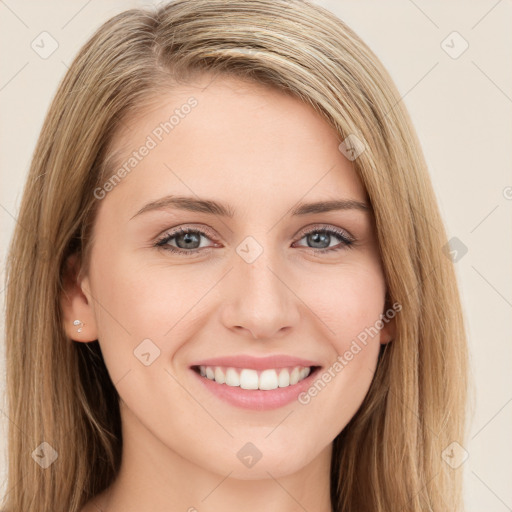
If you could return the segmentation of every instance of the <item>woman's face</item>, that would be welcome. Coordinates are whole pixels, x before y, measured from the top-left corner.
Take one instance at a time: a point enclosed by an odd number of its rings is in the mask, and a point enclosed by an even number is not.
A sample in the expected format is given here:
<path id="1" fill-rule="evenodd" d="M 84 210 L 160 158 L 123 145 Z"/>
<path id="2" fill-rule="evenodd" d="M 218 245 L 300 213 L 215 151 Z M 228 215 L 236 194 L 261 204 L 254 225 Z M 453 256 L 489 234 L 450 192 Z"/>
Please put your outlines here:
<path id="1" fill-rule="evenodd" d="M 367 202 L 365 191 L 350 162 L 338 148 L 341 141 L 332 128 L 310 107 L 275 90 L 229 78 L 204 75 L 191 84 L 175 88 L 148 114 L 126 123 L 116 139 L 114 150 L 121 152 L 111 180 L 95 192 L 99 202 L 88 274 L 65 307 L 68 333 L 75 341 L 99 340 L 107 368 L 120 396 L 124 444 L 152 451 L 153 459 L 171 454 L 210 471 L 246 480 L 291 474 L 317 461 L 330 461 L 330 444 L 358 410 L 369 388 L 377 362 L 380 344 L 392 339 L 392 321 L 375 335 L 363 335 L 378 323 L 385 306 L 385 284 L 370 210 L 358 207 L 330 209 L 305 205 L 333 201 Z M 72 323 L 75 317 L 85 324 L 80 334 Z M 309 376 L 299 367 L 311 367 Z"/>

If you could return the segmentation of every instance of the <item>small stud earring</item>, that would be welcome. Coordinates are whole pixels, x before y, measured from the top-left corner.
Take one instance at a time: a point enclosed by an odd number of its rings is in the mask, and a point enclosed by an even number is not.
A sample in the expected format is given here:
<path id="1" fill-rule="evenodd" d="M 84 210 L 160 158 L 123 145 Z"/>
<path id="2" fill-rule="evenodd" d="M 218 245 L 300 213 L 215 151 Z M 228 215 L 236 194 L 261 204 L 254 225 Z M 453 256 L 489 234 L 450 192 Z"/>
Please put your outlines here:
<path id="1" fill-rule="evenodd" d="M 79 320 L 74 320 L 73 325 L 77 326 L 81 326 L 77 329 L 77 332 L 82 332 L 83 327 L 85 324 Z"/>

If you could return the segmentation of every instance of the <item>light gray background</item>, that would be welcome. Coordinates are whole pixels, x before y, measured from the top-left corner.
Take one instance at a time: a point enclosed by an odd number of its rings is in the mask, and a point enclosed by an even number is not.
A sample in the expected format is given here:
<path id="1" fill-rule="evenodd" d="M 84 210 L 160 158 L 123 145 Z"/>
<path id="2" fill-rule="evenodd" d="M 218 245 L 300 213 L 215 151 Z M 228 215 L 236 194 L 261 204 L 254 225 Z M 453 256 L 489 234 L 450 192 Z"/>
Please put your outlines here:
<path id="1" fill-rule="evenodd" d="M 454 1 L 396 0 L 388 2 L 325 0 L 316 2 L 333 11 L 360 35 L 384 63 L 397 85 L 410 112 L 424 150 L 449 237 L 457 237 L 469 250 L 455 265 L 460 285 L 469 336 L 473 374 L 476 384 L 476 408 L 466 449 L 470 455 L 459 470 L 464 471 L 466 482 L 465 498 L 468 512 L 504 512 L 512 510 L 512 372 L 511 319 L 512 297 L 512 236 L 511 223 L 512 197 L 511 155 L 512 59 L 511 0 Z M 31 157 L 44 117 L 59 82 L 79 49 L 102 22 L 123 10 L 153 2 L 109 0 L 28 1 L 0 0 L 0 37 L 1 43 L 0 92 L 1 120 L 0 255 L 2 286 L 7 245 L 15 226 L 19 204 Z M 0 471 L 1 493 L 5 492 L 5 435 L 8 422 L 5 405 L 4 382 L 5 363 L 3 342 L 0 355 Z M 44 60 L 30 47 L 45 30 L 58 42 L 58 49 Z M 442 47 L 452 46 L 451 52 L 459 51 L 461 43 L 452 31 L 457 31 L 470 46 L 455 60 Z M 4 341 L 4 316 L 0 327 Z M 4 294 L 2 289 L 1 300 L 4 310 Z"/>

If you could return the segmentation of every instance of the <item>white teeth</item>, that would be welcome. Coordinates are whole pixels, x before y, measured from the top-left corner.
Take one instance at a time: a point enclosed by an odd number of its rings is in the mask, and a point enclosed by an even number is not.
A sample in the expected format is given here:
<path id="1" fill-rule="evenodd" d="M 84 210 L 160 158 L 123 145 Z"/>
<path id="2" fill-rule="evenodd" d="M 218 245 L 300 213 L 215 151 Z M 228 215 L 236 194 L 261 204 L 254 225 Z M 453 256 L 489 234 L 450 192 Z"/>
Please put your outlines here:
<path id="1" fill-rule="evenodd" d="M 260 376 L 259 381 L 259 389 L 264 390 L 270 390 L 278 388 L 278 379 L 276 370 L 272 369 L 268 369 L 263 371 Z"/>
<path id="2" fill-rule="evenodd" d="M 256 370 L 250 369 L 243 369 L 240 374 L 240 387 L 243 389 L 258 389 L 258 374 Z"/>
<path id="3" fill-rule="evenodd" d="M 279 387 L 286 387 L 290 385 L 290 375 L 289 371 L 285 369 L 286 370 L 281 370 L 278 381 Z"/>
<path id="4" fill-rule="evenodd" d="M 237 371 L 233 368 L 228 368 L 226 372 L 226 377 L 225 382 L 227 385 L 237 387 L 235 386 L 240 386 L 240 377 Z"/>
<path id="5" fill-rule="evenodd" d="M 293 385 L 297 383 L 299 379 L 299 368 L 297 367 L 295 367 L 291 373 L 290 376 L 290 385 Z"/>
<path id="6" fill-rule="evenodd" d="M 302 380 L 308 376 L 310 372 L 310 368 L 308 367 L 306 367 L 301 369 L 299 377 L 299 380 Z"/>
<path id="7" fill-rule="evenodd" d="M 217 367 L 216 366 L 214 376 L 215 374 L 215 381 L 220 384 L 226 383 L 225 382 L 225 377 L 224 373 L 220 367 Z"/>
<path id="8" fill-rule="evenodd" d="M 311 368 L 298 366 L 293 368 L 267 369 L 259 372 L 253 369 L 238 369 L 231 367 L 221 367 L 217 366 L 213 367 L 201 365 L 199 367 L 200 375 L 218 383 L 249 390 L 271 390 L 291 386 L 304 379 L 310 374 Z"/>

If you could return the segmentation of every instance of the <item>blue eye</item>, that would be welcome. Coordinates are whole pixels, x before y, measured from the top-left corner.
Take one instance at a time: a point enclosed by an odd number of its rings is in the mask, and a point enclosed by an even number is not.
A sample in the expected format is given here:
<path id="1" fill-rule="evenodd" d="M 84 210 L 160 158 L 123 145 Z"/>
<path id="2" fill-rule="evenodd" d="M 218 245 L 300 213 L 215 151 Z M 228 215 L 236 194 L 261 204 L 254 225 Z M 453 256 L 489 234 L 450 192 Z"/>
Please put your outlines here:
<path id="1" fill-rule="evenodd" d="M 198 229 L 186 228 L 179 228 L 179 229 L 170 233 L 166 234 L 156 242 L 156 246 L 172 253 L 182 254 L 188 256 L 196 255 L 199 251 L 198 249 L 201 247 L 201 237 L 209 238 L 208 233 Z M 181 246 L 176 247 L 169 244 L 173 240 Z"/>
<path id="2" fill-rule="evenodd" d="M 316 253 L 323 253 L 337 251 L 346 248 L 350 248 L 355 244 L 355 240 L 344 231 L 340 229 L 332 227 L 326 228 L 315 228 L 303 234 L 302 238 L 307 238 L 310 243 L 323 245 L 327 240 L 327 248 L 317 247 L 310 247 Z M 333 237 L 338 239 L 341 243 L 332 247 L 329 247 L 329 243 Z"/>
<path id="3" fill-rule="evenodd" d="M 180 228 L 170 233 L 167 233 L 156 242 L 155 246 L 163 249 L 169 252 L 189 256 L 197 255 L 206 249 L 211 249 L 213 246 L 201 247 L 201 237 L 209 239 L 211 235 L 203 230 L 189 227 L 190 228 Z M 307 238 L 310 243 L 320 245 L 327 243 L 327 247 L 308 247 L 316 253 L 325 253 L 337 251 L 346 248 L 351 248 L 355 243 L 355 239 L 350 236 L 344 231 L 340 229 L 332 227 L 322 227 L 313 229 L 303 233 L 300 239 Z M 340 243 L 332 247 L 329 247 L 332 237 L 337 238 Z M 176 245 L 169 244 L 173 241 Z"/>

